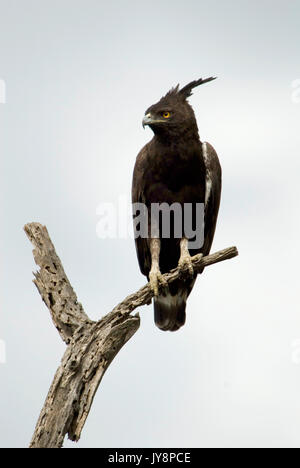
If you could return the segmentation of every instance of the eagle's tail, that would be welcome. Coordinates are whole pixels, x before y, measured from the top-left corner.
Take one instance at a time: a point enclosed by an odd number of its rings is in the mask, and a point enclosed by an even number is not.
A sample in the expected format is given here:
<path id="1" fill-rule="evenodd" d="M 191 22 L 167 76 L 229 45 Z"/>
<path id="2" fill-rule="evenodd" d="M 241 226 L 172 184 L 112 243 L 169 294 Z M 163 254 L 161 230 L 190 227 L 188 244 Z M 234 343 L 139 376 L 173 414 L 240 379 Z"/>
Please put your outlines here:
<path id="1" fill-rule="evenodd" d="M 186 317 L 185 309 L 186 309 L 186 295 L 182 291 L 178 291 L 177 294 L 173 295 L 168 291 L 166 296 L 160 295 L 154 299 L 154 318 L 156 326 L 162 330 L 167 331 L 175 331 L 184 325 Z"/>

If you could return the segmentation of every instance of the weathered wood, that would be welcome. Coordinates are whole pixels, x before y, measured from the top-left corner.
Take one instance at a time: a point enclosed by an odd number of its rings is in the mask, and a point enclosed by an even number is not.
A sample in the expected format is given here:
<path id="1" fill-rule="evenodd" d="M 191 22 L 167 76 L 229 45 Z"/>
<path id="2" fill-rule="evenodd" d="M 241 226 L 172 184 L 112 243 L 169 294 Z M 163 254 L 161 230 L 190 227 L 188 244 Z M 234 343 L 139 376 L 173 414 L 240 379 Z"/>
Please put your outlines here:
<path id="1" fill-rule="evenodd" d="M 78 441 L 92 404 L 93 399 L 103 375 L 117 353 L 138 329 L 140 321 L 138 316 L 129 316 L 125 314 L 119 317 L 117 313 L 108 320 L 104 319 L 98 322 L 90 323 L 77 329 L 64 354 L 61 364 L 56 373 L 37 424 L 30 446 L 32 448 L 57 448 L 62 446 L 66 432 L 71 440 Z"/>
<path id="2" fill-rule="evenodd" d="M 34 282 L 50 312 L 54 323 L 64 341 L 68 345 L 50 388 L 43 408 L 40 414 L 30 446 L 32 448 L 58 448 L 62 446 L 66 433 L 72 441 L 78 441 L 92 404 L 94 396 L 106 370 L 116 355 L 127 341 L 132 337 L 139 327 L 140 323 L 139 315 L 130 315 L 137 307 L 150 303 L 153 296 L 149 283 L 126 298 L 109 313 L 97 322 L 90 320 L 84 311 L 82 305 L 78 303 L 76 295 L 65 273 L 60 260 L 56 253 L 46 228 L 38 223 L 30 223 L 25 226 L 25 232 L 34 246 L 33 252 L 35 261 L 40 269 L 35 275 Z M 192 258 L 194 271 L 199 272 L 202 268 L 227 259 L 235 257 L 238 253 L 235 246 L 205 257 L 196 256 Z M 183 272 L 177 269 L 163 275 L 168 283 L 174 281 Z"/>
<path id="3" fill-rule="evenodd" d="M 24 229 L 29 239 L 32 243 L 34 247 L 33 253 L 36 264 L 40 267 L 40 270 L 34 274 L 35 278 L 34 282 L 44 302 L 47 306 L 51 314 L 52 319 L 63 340 L 68 344 L 78 326 L 92 323 L 84 311 L 81 304 L 77 302 L 77 297 L 64 271 L 63 267 L 50 238 L 47 229 L 39 223 L 30 223 L 25 226 Z"/>
<path id="4" fill-rule="evenodd" d="M 150 304 L 153 296 L 154 295 L 149 283 L 147 284 L 134 293 L 125 298 L 123 301 L 112 310 L 111 315 L 121 310 L 122 312 L 126 311 L 129 313 L 138 307 L 146 304 Z M 229 259 L 236 257 L 238 255 L 238 251 L 236 247 L 227 248 L 202 258 L 200 254 L 192 257 L 192 262 L 194 271 L 198 273 L 202 268 Z M 170 283 L 177 279 L 183 272 L 177 268 L 172 270 L 168 273 L 164 274 L 163 277 L 168 283 Z"/>

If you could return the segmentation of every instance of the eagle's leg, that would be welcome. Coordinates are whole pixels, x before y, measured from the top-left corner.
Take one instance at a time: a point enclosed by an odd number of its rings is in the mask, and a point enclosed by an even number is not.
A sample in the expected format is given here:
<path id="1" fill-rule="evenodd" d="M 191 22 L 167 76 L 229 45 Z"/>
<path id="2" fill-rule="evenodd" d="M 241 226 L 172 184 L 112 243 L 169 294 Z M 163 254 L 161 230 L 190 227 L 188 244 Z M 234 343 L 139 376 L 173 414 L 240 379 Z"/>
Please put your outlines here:
<path id="1" fill-rule="evenodd" d="M 158 296 L 159 289 L 159 285 L 166 287 L 167 283 L 160 271 L 159 263 L 160 247 L 160 238 L 151 238 L 150 241 L 151 263 L 151 269 L 149 275 L 149 280 L 151 288 L 154 294 L 154 296 Z"/>
<path id="2" fill-rule="evenodd" d="M 188 239 L 184 238 L 182 238 L 180 242 L 180 257 L 179 259 L 178 266 L 182 272 L 182 273 L 186 274 L 187 273 L 193 276 L 194 272 L 194 271 L 190 254 L 188 248 Z"/>

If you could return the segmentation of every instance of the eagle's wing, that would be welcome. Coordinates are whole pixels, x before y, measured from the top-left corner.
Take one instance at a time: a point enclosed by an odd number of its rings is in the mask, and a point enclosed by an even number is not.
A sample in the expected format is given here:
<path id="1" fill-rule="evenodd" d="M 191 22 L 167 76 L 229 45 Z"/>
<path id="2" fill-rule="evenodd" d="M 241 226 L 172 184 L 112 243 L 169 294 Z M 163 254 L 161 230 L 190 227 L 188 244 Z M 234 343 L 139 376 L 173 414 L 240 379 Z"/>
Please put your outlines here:
<path id="1" fill-rule="evenodd" d="M 201 250 L 204 256 L 209 254 L 213 240 L 216 226 L 217 219 L 220 203 L 222 183 L 222 173 L 221 168 L 217 154 L 212 145 L 206 142 L 203 142 L 202 147 L 206 170 L 206 183 L 205 206 L 205 217 L 204 244 Z"/>
<path id="2" fill-rule="evenodd" d="M 132 203 L 142 203 L 146 207 L 146 202 L 144 193 L 145 169 L 147 154 L 147 149 L 148 145 L 145 145 L 137 156 L 133 174 L 132 189 Z M 137 237 L 136 234 L 136 229 L 135 231 L 135 243 L 138 260 L 141 272 L 148 277 L 151 267 L 151 257 L 148 240 L 147 238 Z M 134 225 L 135 228 L 135 222 Z"/>

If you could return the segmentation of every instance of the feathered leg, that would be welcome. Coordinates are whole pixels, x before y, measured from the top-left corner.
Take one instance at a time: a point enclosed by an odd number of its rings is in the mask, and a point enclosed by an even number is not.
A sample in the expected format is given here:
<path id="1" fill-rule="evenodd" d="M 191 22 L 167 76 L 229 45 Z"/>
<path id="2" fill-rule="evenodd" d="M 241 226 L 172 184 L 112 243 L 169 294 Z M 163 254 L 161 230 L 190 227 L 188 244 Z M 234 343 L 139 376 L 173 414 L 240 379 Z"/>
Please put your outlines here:
<path id="1" fill-rule="evenodd" d="M 184 238 L 182 238 L 180 242 L 180 256 L 178 264 L 178 266 L 184 275 L 188 273 L 191 277 L 192 276 L 194 275 L 194 271 L 192 263 L 192 259 L 189 252 L 188 247 L 188 239 Z M 204 256 L 201 254 L 197 254 L 202 256 Z"/>
<path id="2" fill-rule="evenodd" d="M 160 238 L 151 238 L 150 241 L 151 263 L 151 269 L 149 275 L 149 281 L 155 297 L 157 297 L 159 292 L 159 285 L 166 287 L 168 283 L 164 279 L 161 273 L 159 265 L 160 245 Z"/>

